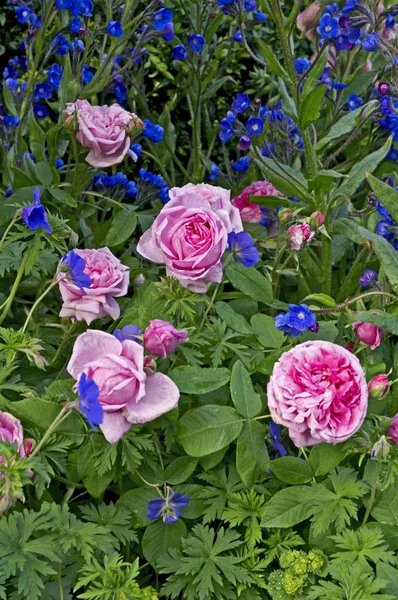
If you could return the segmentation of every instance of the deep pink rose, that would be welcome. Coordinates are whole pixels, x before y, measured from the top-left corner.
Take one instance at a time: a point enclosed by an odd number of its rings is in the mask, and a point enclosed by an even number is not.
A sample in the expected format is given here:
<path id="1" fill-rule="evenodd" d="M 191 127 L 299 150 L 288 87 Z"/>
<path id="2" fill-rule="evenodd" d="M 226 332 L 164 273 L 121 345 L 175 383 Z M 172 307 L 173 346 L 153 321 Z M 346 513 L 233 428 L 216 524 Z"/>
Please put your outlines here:
<path id="1" fill-rule="evenodd" d="M 178 331 L 171 323 L 158 319 L 151 320 L 149 325 L 144 332 L 144 346 L 146 350 L 155 356 L 165 358 L 169 354 L 175 351 L 181 341 L 188 341 L 187 331 Z"/>
<path id="2" fill-rule="evenodd" d="M 76 137 L 82 146 L 91 149 L 86 158 L 87 162 L 94 167 L 99 168 L 106 167 L 120 163 L 129 150 L 130 144 L 129 132 L 136 126 L 141 128 L 145 127 L 136 115 L 127 111 L 117 104 L 100 106 L 93 106 L 86 100 L 78 100 L 74 103 L 68 103 L 63 115 L 67 127 L 71 122 L 76 111 L 78 128 Z M 133 159 L 137 157 L 132 153 Z"/>
<path id="3" fill-rule="evenodd" d="M 247 187 L 241 192 L 241 194 L 233 199 L 232 204 L 239 209 L 242 221 L 255 223 L 259 223 L 263 218 L 264 214 L 261 210 L 260 206 L 249 202 L 249 195 L 258 196 L 265 196 L 269 195 L 276 196 L 281 196 L 281 193 L 270 183 L 266 181 L 258 181 Z"/>
<path id="4" fill-rule="evenodd" d="M 389 389 L 390 384 L 388 378 L 387 374 L 381 374 L 374 377 L 369 381 L 368 385 L 369 397 L 373 399 L 380 399 L 386 395 Z"/>
<path id="5" fill-rule="evenodd" d="M 229 198 L 230 192 L 222 188 L 205 184 L 189 184 L 181 188 L 173 188 L 170 192 L 170 200 L 161 211 L 151 227 L 141 237 L 137 246 L 138 252 L 147 259 L 159 264 L 165 264 L 167 274 L 178 279 L 182 285 L 195 292 L 205 293 L 209 282 L 222 282 L 222 256 L 227 246 L 227 236 L 231 231 L 238 232 L 243 229 L 238 209 L 232 206 Z"/>
<path id="6" fill-rule="evenodd" d="M 275 365 L 267 389 L 269 410 L 274 421 L 287 427 L 291 438 L 297 447 L 312 445 L 324 442 L 336 444 L 350 438 L 361 426 L 366 414 L 368 399 L 368 392 L 364 372 L 357 357 L 339 345 L 324 341 L 310 341 L 298 345 L 282 355 Z"/>
<path id="7" fill-rule="evenodd" d="M 385 335 L 385 330 L 374 325 L 370 323 L 362 322 L 355 322 L 352 326 L 355 332 L 356 337 L 362 342 L 370 346 L 372 350 L 373 350 L 379 346 Z"/>
<path id="8" fill-rule="evenodd" d="M 288 229 L 287 234 L 290 240 L 290 246 L 292 250 L 297 251 L 301 249 L 305 245 L 311 241 L 315 234 L 307 223 L 299 223 L 301 224 L 294 225 Z"/>
<path id="9" fill-rule="evenodd" d="M 394 445 L 398 446 L 398 413 L 393 417 L 392 418 L 392 425 L 388 428 L 387 433 L 387 435 L 391 437 L 391 440 Z"/>
<path id="10" fill-rule="evenodd" d="M 7 441 L 11 443 L 17 442 L 19 456 L 22 458 L 25 456 L 25 452 L 23 434 L 23 429 L 20 421 L 15 417 L 9 413 L 0 411 L 0 441 Z M 0 456 L 0 466 L 3 457 Z M 1 471 L 1 465 L 0 468 Z"/>
<path id="11" fill-rule="evenodd" d="M 151 421 L 175 408 L 179 399 L 179 390 L 172 380 L 162 373 L 147 375 L 144 370 L 144 348 L 136 342 L 131 340 L 118 341 L 113 335 L 101 331 L 89 330 L 77 338 L 67 370 L 74 379 L 78 380 L 83 372 L 98 385 L 100 393 L 99 400 L 104 410 L 103 422 L 100 426 L 106 439 L 111 443 L 118 441 L 130 428 L 133 423 L 145 423 Z"/>
<path id="12" fill-rule="evenodd" d="M 91 278 L 91 286 L 83 291 L 69 278 L 63 277 L 59 282 L 60 291 L 63 301 L 60 317 L 69 317 L 74 321 L 85 321 L 88 325 L 95 319 L 110 316 L 116 320 L 120 314 L 119 306 L 114 298 L 126 295 L 129 284 L 129 268 L 121 263 L 119 259 L 115 257 L 107 247 L 98 249 L 91 249 L 75 250 L 76 254 L 85 260 L 86 266 L 83 272 Z"/>

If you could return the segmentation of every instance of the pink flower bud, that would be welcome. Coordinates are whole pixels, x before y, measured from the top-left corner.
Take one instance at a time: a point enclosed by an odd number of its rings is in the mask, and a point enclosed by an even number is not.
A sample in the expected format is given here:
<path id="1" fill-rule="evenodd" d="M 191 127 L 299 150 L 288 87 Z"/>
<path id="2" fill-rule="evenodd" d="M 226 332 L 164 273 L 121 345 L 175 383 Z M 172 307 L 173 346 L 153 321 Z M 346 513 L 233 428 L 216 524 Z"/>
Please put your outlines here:
<path id="1" fill-rule="evenodd" d="M 188 341 L 187 331 L 177 331 L 172 324 L 162 320 L 156 319 L 151 321 L 144 333 L 144 345 L 146 350 L 155 356 L 164 358 L 170 353 L 175 351 L 181 341 Z"/>
<path id="2" fill-rule="evenodd" d="M 287 234 L 290 239 L 290 245 L 292 250 L 297 251 L 301 249 L 305 245 L 314 237 L 315 233 L 311 231 L 310 226 L 306 223 L 301 223 L 288 228 Z"/>
<path id="3" fill-rule="evenodd" d="M 146 357 L 144 360 L 144 369 L 147 374 L 151 375 L 156 372 L 157 365 L 155 359 L 150 357 Z"/>
<path id="4" fill-rule="evenodd" d="M 345 347 L 348 351 L 352 352 L 353 348 L 354 350 L 355 344 L 352 342 L 348 343 Z"/>
<path id="5" fill-rule="evenodd" d="M 390 87 L 389 83 L 385 82 L 380 82 L 378 85 L 378 90 L 380 94 L 380 95 L 385 96 L 383 95 L 388 95 L 390 91 Z"/>
<path id="6" fill-rule="evenodd" d="M 25 448 L 26 456 L 30 456 L 32 454 L 35 443 L 34 440 L 31 439 L 27 439 L 25 442 Z"/>
<path id="7" fill-rule="evenodd" d="M 292 211 L 288 208 L 283 208 L 285 209 L 281 209 L 278 213 L 278 219 L 280 223 L 284 224 L 289 222 L 292 218 Z"/>
<path id="8" fill-rule="evenodd" d="M 313 229 L 317 229 L 319 227 L 324 223 L 325 219 L 323 215 L 320 211 L 314 211 L 309 218 L 309 223 Z"/>
<path id="9" fill-rule="evenodd" d="M 389 389 L 390 384 L 388 378 L 386 374 L 381 374 L 376 376 L 369 381 L 368 385 L 369 397 L 373 399 L 380 399 L 386 395 Z"/>
<path id="10" fill-rule="evenodd" d="M 374 325 L 370 323 L 360 322 L 355 322 L 352 326 L 355 332 L 356 337 L 362 342 L 370 346 L 372 350 L 378 347 L 385 335 L 385 330 Z"/>
<path id="11" fill-rule="evenodd" d="M 13 502 L 10 495 L 9 494 L 5 494 L 1 496 L 0 497 L 0 515 L 4 514 L 13 506 Z"/>

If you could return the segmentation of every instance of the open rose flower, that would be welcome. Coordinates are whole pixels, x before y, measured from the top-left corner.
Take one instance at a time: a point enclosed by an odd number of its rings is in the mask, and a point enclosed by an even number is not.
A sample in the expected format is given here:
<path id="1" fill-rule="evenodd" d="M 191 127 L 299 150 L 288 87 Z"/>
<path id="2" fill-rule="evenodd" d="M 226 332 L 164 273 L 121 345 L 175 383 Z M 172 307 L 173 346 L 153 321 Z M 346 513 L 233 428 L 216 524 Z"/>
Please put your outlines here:
<path id="1" fill-rule="evenodd" d="M 297 447 L 312 445 L 324 442 L 336 444 L 349 438 L 361 427 L 366 414 L 368 399 L 368 391 L 364 372 L 357 357 L 341 346 L 325 341 L 310 341 L 298 345 L 282 355 L 275 365 L 267 389 L 268 405 L 273 421 L 287 427 L 291 438 Z"/>
<path id="2" fill-rule="evenodd" d="M 93 167 L 100 168 L 107 167 L 120 163 L 129 151 L 130 145 L 130 131 L 135 127 L 145 128 L 142 121 L 134 114 L 127 111 L 117 104 L 100 106 L 93 106 L 86 100 L 78 100 L 74 103 L 68 103 L 63 115 L 65 125 L 68 126 L 72 121 L 76 112 L 78 129 L 76 136 L 81 145 L 91 150 L 85 159 Z M 133 159 L 137 160 L 137 156 L 132 154 Z"/>
<path id="3" fill-rule="evenodd" d="M 9 413 L 0 411 L 0 441 L 7 441 L 11 443 L 17 442 L 19 456 L 22 458 L 25 456 L 24 440 L 23 429 L 20 421 L 15 417 Z M 1 469 L 1 462 L 2 458 L 0 455 L 0 471 Z"/>
<path id="4" fill-rule="evenodd" d="M 103 409 L 103 419 L 100 427 L 106 439 L 111 443 L 118 441 L 130 428 L 133 423 L 145 423 L 151 421 L 175 408 L 179 399 L 179 390 L 172 380 L 162 373 L 147 375 L 144 370 L 144 348 L 133 340 L 125 340 L 121 342 L 112 335 L 101 331 L 91 330 L 77 337 L 67 369 L 70 375 L 78 381 L 83 373 L 99 387 L 98 399 Z"/>
<path id="5" fill-rule="evenodd" d="M 129 284 L 129 268 L 121 263 L 119 259 L 115 257 L 107 247 L 98 249 L 86 249 L 73 251 L 73 261 L 67 256 L 68 261 L 62 260 L 60 266 L 62 270 L 66 261 L 70 267 L 69 276 L 62 274 L 59 283 L 60 292 L 63 300 L 63 305 L 60 313 L 60 317 L 69 317 L 74 321 L 85 321 L 88 325 L 95 319 L 107 316 L 117 319 L 121 312 L 115 298 L 126 295 Z M 83 259 L 85 263 L 83 273 L 76 274 L 79 259 Z"/>
<path id="6" fill-rule="evenodd" d="M 161 211 L 149 230 L 144 233 L 137 246 L 138 252 L 147 259 L 159 264 L 165 264 L 167 274 L 178 279 L 183 286 L 200 293 L 205 293 L 209 282 L 222 282 L 222 256 L 227 246 L 227 238 L 230 231 L 238 232 L 243 230 L 239 210 L 230 203 L 230 192 L 222 188 L 206 184 L 189 184 L 181 188 L 170 189 L 170 200 Z"/>
<path id="7" fill-rule="evenodd" d="M 151 320 L 149 325 L 144 332 L 144 345 L 146 350 L 155 356 L 165 358 L 169 354 L 175 351 L 181 341 L 188 341 L 187 331 L 178 331 L 171 323 L 158 319 Z"/>
<path id="8" fill-rule="evenodd" d="M 269 195 L 276 196 L 281 196 L 281 193 L 270 183 L 266 181 L 257 181 L 243 190 L 241 194 L 233 199 L 232 204 L 239 209 L 242 221 L 254 223 L 260 223 L 266 216 L 267 210 L 266 212 L 258 205 L 254 204 L 249 201 L 249 196 L 265 196 Z"/>
<path id="9" fill-rule="evenodd" d="M 301 249 L 305 245 L 311 241 L 315 234 L 307 223 L 300 223 L 289 228 L 287 232 L 290 242 L 290 246 L 293 251 L 297 251 Z"/>

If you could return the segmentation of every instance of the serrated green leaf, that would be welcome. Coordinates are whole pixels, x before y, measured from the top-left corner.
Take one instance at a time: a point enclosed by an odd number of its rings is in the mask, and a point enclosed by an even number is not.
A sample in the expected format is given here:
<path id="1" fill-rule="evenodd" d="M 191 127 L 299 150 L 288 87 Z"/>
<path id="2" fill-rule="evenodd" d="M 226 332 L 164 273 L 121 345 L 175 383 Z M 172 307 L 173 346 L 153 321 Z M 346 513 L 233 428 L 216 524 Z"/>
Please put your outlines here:
<path id="1" fill-rule="evenodd" d="M 153 566 L 156 566 L 158 562 L 170 548 L 181 548 L 182 540 L 186 535 L 186 527 L 183 521 L 180 519 L 174 523 L 166 524 L 161 518 L 147 527 L 142 540 L 142 548 L 145 559 Z"/>

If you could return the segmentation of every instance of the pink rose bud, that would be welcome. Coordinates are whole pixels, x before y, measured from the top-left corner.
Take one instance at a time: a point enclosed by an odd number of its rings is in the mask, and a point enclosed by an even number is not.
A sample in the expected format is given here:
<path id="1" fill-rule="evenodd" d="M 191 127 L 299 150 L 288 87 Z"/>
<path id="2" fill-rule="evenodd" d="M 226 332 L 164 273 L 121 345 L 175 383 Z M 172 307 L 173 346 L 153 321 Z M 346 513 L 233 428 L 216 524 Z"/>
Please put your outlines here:
<path id="1" fill-rule="evenodd" d="M 398 446 L 398 412 L 392 419 L 392 423 L 390 427 L 389 427 L 387 431 L 387 435 L 391 438 L 392 443 L 397 446 Z"/>
<path id="2" fill-rule="evenodd" d="M 354 348 L 355 346 L 354 342 L 349 342 L 345 347 L 347 350 L 351 352 Z"/>
<path id="3" fill-rule="evenodd" d="M 32 454 L 35 443 L 34 440 L 30 439 L 27 439 L 25 442 L 25 451 L 27 456 L 29 456 Z"/>
<path id="4" fill-rule="evenodd" d="M 290 245 L 292 250 L 297 251 L 301 249 L 305 245 L 310 242 L 313 237 L 314 237 L 315 233 L 311 231 L 310 226 L 306 223 L 301 223 L 288 228 L 287 234 L 290 239 Z"/>
<path id="5" fill-rule="evenodd" d="M 281 209 L 278 213 L 278 218 L 280 223 L 285 224 L 289 222 L 292 218 L 292 212 L 290 209 L 286 208 L 285 209 Z"/>
<path id="6" fill-rule="evenodd" d="M 317 212 L 312 213 L 310 217 L 309 218 L 309 223 L 313 229 L 317 229 L 319 227 L 324 223 L 325 219 L 323 215 L 320 211 L 315 211 Z"/>
<path id="7" fill-rule="evenodd" d="M 385 330 L 374 325 L 370 323 L 360 322 L 355 322 L 352 326 L 355 332 L 356 337 L 362 342 L 370 346 L 372 350 L 378 347 L 385 335 Z"/>
<path id="8" fill-rule="evenodd" d="M 385 436 L 383 435 L 374 445 L 372 449 L 371 454 L 372 458 L 377 457 L 375 456 L 380 456 L 385 459 L 387 458 L 390 452 L 390 445 L 387 440 Z"/>
<path id="9" fill-rule="evenodd" d="M 369 397 L 373 399 L 380 399 L 386 395 L 389 389 L 390 384 L 388 378 L 386 374 L 381 374 L 376 376 L 369 381 L 368 385 Z"/>
<path id="10" fill-rule="evenodd" d="M 144 346 L 146 350 L 155 356 L 162 358 L 166 358 L 167 355 L 175 351 L 181 341 L 188 341 L 187 331 L 179 331 L 172 325 L 165 321 L 156 319 L 151 321 L 144 333 Z"/>
<path id="11" fill-rule="evenodd" d="M 150 357 L 146 357 L 144 360 L 144 370 L 147 374 L 151 375 L 151 374 L 155 373 L 157 366 L 155 359 L 154 359 Z"/>

